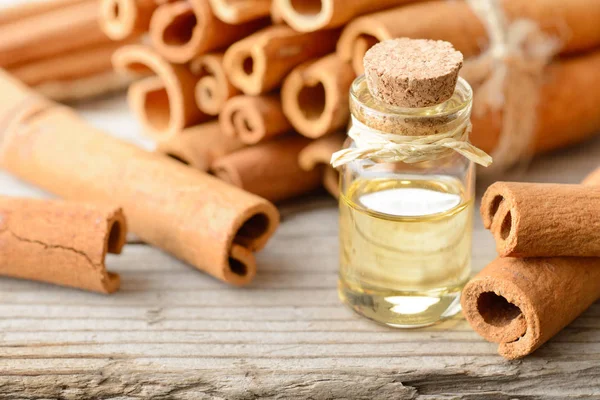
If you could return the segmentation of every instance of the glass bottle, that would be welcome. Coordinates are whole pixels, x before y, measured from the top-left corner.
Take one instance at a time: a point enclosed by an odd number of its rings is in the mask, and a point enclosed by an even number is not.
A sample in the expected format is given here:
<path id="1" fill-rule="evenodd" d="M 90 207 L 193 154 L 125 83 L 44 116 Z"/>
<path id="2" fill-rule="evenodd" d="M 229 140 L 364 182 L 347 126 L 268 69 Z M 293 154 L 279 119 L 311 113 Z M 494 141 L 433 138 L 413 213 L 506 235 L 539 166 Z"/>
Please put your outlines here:
<path id="1" fill-rule="evenodd" d="M 402 162 L 384 163 L 371 160 L 355 160 L 341 167 L 340 226 L 340 259 L 339 294 L 341 299 L 358 313 L 377 322 L 396 327 L 424 327 L 460 312 L 460 292 L 469 277 L 471 269 L 471 247 L 475 176 L 473 162 L 453 151 L 446 151 L 426 160 L 410 164 Z M 351 86 L 350 107 L 353 125 L 364 124 L 369 128 L 390 134 L 421 135 L 445 132 L 469 121 L 472 104 L 472 90 L 466 81 L 459 78 L 453 97 L 442 103 L 428 108 L 399 108 L 380 102 L 370 94 L 364 76 L 360 76 Z M 345 147 L 355 147 L 354 142 L 349 138 Z"/>

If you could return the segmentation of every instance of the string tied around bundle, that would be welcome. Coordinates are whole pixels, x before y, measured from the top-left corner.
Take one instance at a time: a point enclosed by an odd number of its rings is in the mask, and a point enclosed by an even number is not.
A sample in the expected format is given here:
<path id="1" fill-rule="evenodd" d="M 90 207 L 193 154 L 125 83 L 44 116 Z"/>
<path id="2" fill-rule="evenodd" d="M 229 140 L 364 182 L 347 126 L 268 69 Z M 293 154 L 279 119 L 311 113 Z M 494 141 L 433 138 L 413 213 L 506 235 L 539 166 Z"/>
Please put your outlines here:
<path id="1" fill-rule="evenodd" d="M 528 158 L 531 154 L 531 147 L 535 132 L 540 87 L 545 67 L 549 63 L 560 48 L 560 40 L 542 31 L 537 22 L 527 19 L 516 19 L 509 24 L 499 0 L 466 0 L 469 5 L 485 26 L 489 40 L 489 47 L 484 53 L 465 62 L 461 74 L 472 86 L 475 94 L 474 98 L 473 113 L 477 116 L 490 112 L 502 111 L 502 126 L 498 142 L 492 153 L 495 166 L 490 172 L 502 170 Z"/>

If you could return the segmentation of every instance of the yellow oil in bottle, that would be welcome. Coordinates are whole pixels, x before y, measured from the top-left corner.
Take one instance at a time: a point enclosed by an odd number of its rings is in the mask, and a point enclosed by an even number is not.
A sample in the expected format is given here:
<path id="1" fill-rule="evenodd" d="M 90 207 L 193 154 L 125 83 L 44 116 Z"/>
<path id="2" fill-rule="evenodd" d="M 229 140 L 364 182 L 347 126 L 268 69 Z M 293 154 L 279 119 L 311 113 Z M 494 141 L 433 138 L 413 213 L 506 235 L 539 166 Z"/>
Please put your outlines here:
<path id="1" fill-rule="evenodd" d="M 378 322 L 397 327 L 416 327 L 425 326 L 449 317 L 460 311 L 460 292 L 469 277 L 470 271 L 473 203 L 470 195 L 460 181 L 453 178 L 428 176 L 425 180 L 414 175 L 400 178 L 356 179 L 340 198 L 340 237 L 341 243 L 339 293 L 342 300 L 360 314 Z"/>

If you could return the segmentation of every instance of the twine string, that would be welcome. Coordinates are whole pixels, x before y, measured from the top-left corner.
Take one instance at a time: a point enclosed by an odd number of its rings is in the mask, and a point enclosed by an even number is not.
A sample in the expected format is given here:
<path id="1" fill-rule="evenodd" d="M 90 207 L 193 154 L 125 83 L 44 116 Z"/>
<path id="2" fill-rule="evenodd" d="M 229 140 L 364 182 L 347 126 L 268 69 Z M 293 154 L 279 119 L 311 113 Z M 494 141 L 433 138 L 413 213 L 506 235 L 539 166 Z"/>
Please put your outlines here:
<path id="1" fill-rule="evenodd" d="M 502 127 L 499 140 L 492 154 L 495 161 L 495 170 L 504 169 L 526 159 L 531 152 L 531 144 L 534 137 L 537 107 L 539 100 L 539 89 L 545 67 L 560 48 L 559 40 L 544 33 L 534 21 L 523 19 L 518 19 L 509 24 L 499 0 L 466 0 L 485 26 L 489 39 L 489 49 L 481 55 L 466 61 L 461 74 L 474 87 L 475 91 L 473 112 L 478 116 L 489 112 L 502 111 Z"/>
<path id="2" fill-rule="evenodd" d="M 371 128 L 352 117 L 352 125 L 347 135 L 355 142 L 355 147 L 340 150 L 332 155 L 331 164 L 335 168 L 356 160 L 362 160 L 367 159 L 378 162 L 396 162 L 415 163 L 439 158 L 449 155 L 453 152 L 457 152 L 472 161 L 484 166 L 489 166 L 492 162 L 492 158 L 486 153 L 472 145 L 468 140 L 471 129 L 471 125 L 468 119 L 450 131 L 430 135 L 414 136 L 408 136 L 387 133 Z"/>

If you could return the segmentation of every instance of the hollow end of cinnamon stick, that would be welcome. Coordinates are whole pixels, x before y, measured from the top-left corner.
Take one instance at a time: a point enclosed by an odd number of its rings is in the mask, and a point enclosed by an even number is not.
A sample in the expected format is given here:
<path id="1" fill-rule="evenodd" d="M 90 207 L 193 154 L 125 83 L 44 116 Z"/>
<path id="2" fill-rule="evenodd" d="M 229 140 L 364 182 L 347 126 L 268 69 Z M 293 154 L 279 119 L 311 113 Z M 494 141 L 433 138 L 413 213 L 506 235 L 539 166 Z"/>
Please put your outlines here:
<path id="1" fill-rule="evenodd" d="M 600 256 L 600 188 L 581 185 L 546 184 L 507 182 L 496 182 L 488 188 L 482 199 L 481 210 L 484 226 L 493 233 L 499 255 L 505 257 L 555 257 L 560 256 L 593 257 Z"/>
<path id="2" fill-rule="evenodd" d="M 150 48 L 142 45 L 130 45 L 121 48 L 114 53 L 112 59 L 113 65 L 118 72 L 129 74 L 150 74 L 154 75 L 135 82 L 129 87 L 128 98 L 130 106 L 146 130 L 148 134 L 158 140 L 165 140 L 177 134 L 187 127 L 207 120 L 211 117 L 197 108 L 195 97 L 195 87 L 197 79 L 187 66 L 171 64 L 164 59 Z"/>
<path id="3" fill-rule="evenodd" d="M 278 95 L 251 96 L 243 95 L 231 98 L 224 106 L 219 118 L 219 123 L 224 134 L 230 137 L 234 137 L 246 144 L 255 144 L 285 133 L 290 131 L 293 128 L 283 113 L 281 102 Z"/>
<path id="4" fill-rule="evenodd" d="M 243 286 L 251 282 L 255 276 L 257 268 L 254 254 L 243 246 L 233 245 L 228 258 L 228 269 L 224 273 L 226 281 L 237 286 Z"/>
<path id="5" fill-rule="evenodd" d="M 329 0 L 274 0 L 277 4 L 278 13 L 284 21 L 294 29 L 300 32 L 308 32 L 320 30 L 331 26 L 334 13 L 333 1 Z M 353 7 L 349 3 L 347 7 Z"/>
<path id="6" fill-rule="evenodd" d="M 295 129 L 304 136 L 311 138 L 318 138 L 343 127 L 347 122 L 349 115 L 348 107 L 349 95 L 349 89 L 355 76 L 351 66 L 342 62 L 334 55 L 330 55 L 316 61 L 303 64 L 292 71 L 284 82 L 281 92 L 282 105 L 285 114 Z"/>
<path id="7" fill-rule="evenodd" d="M 223 108 L 227 100 L 241 92 L 229 82 L 223 67 L 223 53 L 214 53 L 201 56 L 191 61 L 190 65 L 190 69 L 193 74 L 199 78 L 198 82 L 195 89 L 195 97 L 198 108 L 207 114 L 215 116 L 219 114 Z"/>
<path id="8" fill-rule="evenodd" d="M 556 257 L 552 258 L 498 258 L 486 267 L 464 287 L 461 297 L 461 302 L 464 316 L 475 331 L 489 341 L 499 343 L 498 353 L 509 360 L 523 357 L 533 352 L 571 322 L 593 303 L 600 295 L 600 263 L 597 258 Z"/>
<path id="9" fill-rule="evenodd" d="M 141 34 L 148 29 L 151 15 L 157 5 L 153 0 L 100 0 L 100 25 L 105 34 L 110 38 L 115 41 L 127 39 Z"/>
<path id="10" fill-rule="evenodd" d="M 154 48 L 169 61 L 177 63 L 187 63 L 200 54 L 226 47 L 266 25 L 267 19 L 253 20 L 235 25 L 228 24 L 218 19 L 213 12 L 208 2 L 203 0 L 194 0 L 190 1 L 177 1 L 160 5 L 153 14 L 150 24 L 149 35 Z"/>
<path id="11" fill-rule="evenodd" d="M 52 200 L 27 199 L 0 197 L 0 238 L 7 245 L 4 251 L 0 252 L 0 275 L 39 281 L 107 294 L 117 291 L 120 283 L 119 275 L 106 270 L 105 261 L 107 253 L 120 254 L 126 241 L 127 225 L 125 217 L 121 209 L 104 207 L 81 203 L 75 203 Z"/>

